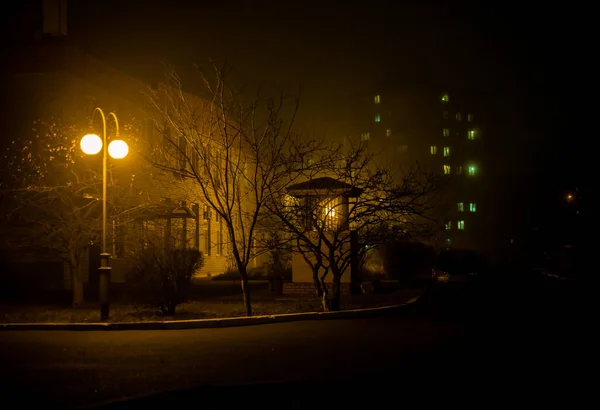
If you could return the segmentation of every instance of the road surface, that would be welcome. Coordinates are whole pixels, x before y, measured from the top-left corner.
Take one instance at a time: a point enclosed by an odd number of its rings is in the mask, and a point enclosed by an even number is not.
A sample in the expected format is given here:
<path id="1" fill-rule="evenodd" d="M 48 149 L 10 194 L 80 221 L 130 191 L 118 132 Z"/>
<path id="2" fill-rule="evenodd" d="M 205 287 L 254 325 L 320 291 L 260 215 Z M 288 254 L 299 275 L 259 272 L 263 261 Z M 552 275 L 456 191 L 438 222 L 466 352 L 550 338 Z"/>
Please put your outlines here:
<path id="1" fill-rule="evenodd" d="M 349 404 L 375 400 L 388 401 L 390 395 L 423 392 L 451 390 L 491 394 L 499 400 L 527 397 L 537 403 L 550 392 L 585 390 L 585 362 L 589 361 L 583 342 L 581 305 L 573 306 L 574 291 L 537 283 L 524 286 L 513 284 L 508 286 L 442 287 L 432 290 L 411 313 L 377 318 L 298 322 L 234 328 L 169 331 L 124 331 L 68 332 L 0 331 L 0 360 L 3 398 L 23 406 L 42 404 L 64 408 L 73 408 L 130 397 L 192 388 L 196 389 L 163 398 L 171 404 L 185 396 L 195 404 L 219 403 L 204 408 L 228 408 L 226 404 L 244 397 L 264 408 L 300 408 L 331 399 L 338 390 Z M 156 396 L 149 404 L 158 404 L 163 396 Z M 280 395 L 286 396 L 285 404 L 281 402 Z M 571 396 L 571 401 L 583 395 Z"/>

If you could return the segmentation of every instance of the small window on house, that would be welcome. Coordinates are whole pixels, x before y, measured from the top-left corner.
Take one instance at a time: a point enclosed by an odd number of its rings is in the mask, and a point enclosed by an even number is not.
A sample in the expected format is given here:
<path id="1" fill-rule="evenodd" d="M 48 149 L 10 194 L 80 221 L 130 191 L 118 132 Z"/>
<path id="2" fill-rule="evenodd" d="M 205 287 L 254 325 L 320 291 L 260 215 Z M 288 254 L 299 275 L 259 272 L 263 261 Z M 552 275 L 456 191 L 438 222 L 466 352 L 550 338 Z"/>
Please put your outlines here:
<path id="1" fill-rule="evenodd" d="M 437 153 L 437 146 L 430 146 L 430 151 L 431 155 L 436 155 Z"/>
<path id="2" fill-rule="evenodd" d="M 457 202 L 457 211 L 460 212 L 464 212 L 464 206 L 463 202 L 459 202 L 458 204 Z"/>
<path id="3" fill-rule="evenodd" d="M 474 140 L 475 138 L 476 133 L 475 130 L 469 130 L 468 133 L 468 139 L 470 140 Z"/>
<path id="4" fill-rule="evenodd" d="M 370 139 L 370 133 L 364 133 L 362 134 L 361 135 L 361 140 L 364 141 L 369 141 Z"/>
<path id="5" fill-rule="evenodd" d="M 449 112 L 447 110 L 443 110 L 442 115 L 444 120 L 445 118 L 446 120 L 449 119 Z"/>
<path id="6" fill-rule="evenodd" d="M 457 175 L 462 175 L 463 171 L 463 167 L 460 165 L 456 167 L 456 171 Z"/>
<path id="7" fill-rule="evenodd" d="M 457 121 L 461 121 L 462 120 L 462 116 L 460 112 L 457 112 L 456 115 L 456 119 Z"/>
<path id="8" fill-rule="evenodd" d="M 443 136 L 445 137 L 449 137 L 450 133 L 450 130 L 446 128 L 444 128 L 443 131 Z"/>
<path id="9" fill-rule="evenodd" d="M 407 153 L 408 149 L 408 145 L 398 145 L 397 148 L 398 152 L 401 153 Z"/>
<path id="10" fill-rule="evenodd" d="M 391 129 L 387 128 L 389 129 L 386 129 L 386 137 L 391 137 L 392 133 Z"/>
<path id="11" fill-rule="evenodd" d="M 210 256 L 211 254 L 211 245 L 210 228 L 208 228 L 205 231 L 205 235 L 204 248 L 205 248 L 204 252 L 206 256 Z M 210 223 L 209 226 L 210 227 Z"/>
<path id="12" fill-rule="evenodd" d="M 444 157 L 449 157 L 450 155 L 450 147 L 444 147 L 443 152 Z"/>
<path id="13" fill-rule="evenodd" d="M 381 98 L 380 95 L 375 95 L 374 99 L 374 103 L 377 104 L 379 104 L 381 102 Z"/>
<path id="14" fill-rule="evenodd" d="M 446 230 L 451 230 L 452 228 L 452 226 L 451 221 L 447 221 L 449 222 L 446 222 L 445 227 Z"/>
<path id="15" fill-rule="evenodd" d="M 378 123 L 381 121 L 381 116 L 378 112 L 375 116 L 375 122 Z"/>
<path id="16" fill-rule="evenodd" d="M 470 202 L 469 207 L 470 212 L 476 212 L 476 203 L 471 203 Z"/>
<path id="17" fill-rule="evenodd" d="M 457 222 L 457 229 L 460 230 L 464 230 L 464 224 L 465 224 L 464 220 L 461 220 Z"/>
<path id="18" fill-rule="evenodd" d="M 441 101 L 445 103 L 449 102 L 449 95 L 446 93 L 444 93 L 441 98 Z"/>
<path id="19" fill-rule="evenodd" d="M 443 170 L 445 175 L 449 175 L 451 171 L 451 169 L 450 165 L 443 165 Z"/>
<path id="20" fill-rule="evenodd" d="M 472 165 L 471 164 L 468 168 L 468 175 L 471 176 L 475 176 L 477 172 L 477 170 L 476 166 Z"/>
<path id="21" fill-rule="evenodd" d="M 218 223 L 217 240 L 217 247 L 216 254 L 219 255 L 223 255 L 223 225 L 222 221 L 219 217 L 218 219 Z"/>
<path id="22" fill-rule="evenodd" d="M 473 122 L 473 115 L 472 113 L 468 113 L 467 115 L 467 119 L 469 122 Z"/>

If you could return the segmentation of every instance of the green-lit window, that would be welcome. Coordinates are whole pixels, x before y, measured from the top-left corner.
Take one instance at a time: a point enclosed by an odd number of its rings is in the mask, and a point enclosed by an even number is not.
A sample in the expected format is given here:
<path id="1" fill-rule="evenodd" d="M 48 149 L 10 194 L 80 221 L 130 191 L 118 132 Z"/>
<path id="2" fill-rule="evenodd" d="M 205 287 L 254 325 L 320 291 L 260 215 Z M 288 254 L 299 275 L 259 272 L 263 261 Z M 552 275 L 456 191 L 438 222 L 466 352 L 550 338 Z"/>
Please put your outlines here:
<path id="1" fill-rule="evenodd" d="M 451 171 L 451 169 L 450 165 L 443 165 L 443 170 L 445 175 L 449 175 Z"/>
<path id="2" fill-rule="evenodd" d="M 461 220 L 457 222 L 457 229 L 460 230 L 464 230 L 464 226 L 465 224 L 464 220 Z"/>
<path id="3" fill-rule="evenodd" d="M 364 133 L 362 134 L 361 135 L 361 140 L 365 141 L 369 141 L 370 139 L 370 133 Z"/>
<path id="4" fill-rule="evenodd" d="M 468 166 L 468 175 L 471 176 L 475 176 L 477 172 L 477 169 L 475 165 L 472 165 Z"/>
<path id="5" fill-rule="evenodd" d="M 472 113 L 468 113 L 467 115 L 467 119 L 469 122 L 473 122 L 473 115 Z"/>
<path id="6" fill-rule="evenodd" d="M 381 102 L 381 98 L 380 95 L 375 95 L 374 99 L 374 103 L 377 104 L 379 104 Z"/>
<path id="7" fill-rule="evenodd" d="M 449 95 L 446 93 L 442 95 L 441 100 L 441 101 L 446 103 L 449 102 Z"/>
<path id="8" fill-rule="evenodd" d="M 469 207 L 470 212 L 476 212 L 476 203 L 471 203 L 470 202 Z"/>
<path id="9" fill-rule="evenodd" d="M 451 221 L 449 221 L 445 224 L 445 228 L 446 230 L 450 230 L 452 229 L 451 226 L 452 226 Z"/>
<path id="10" fill-rule="evenodd" d="M 468 139 L 470 140 L 474 140 L 476 135 L 476 134 L 475 130 L 469 130 L 468 133 Z"/>
<path id="11" fill-rule="evenodd" d="M 458 204 L 457 202 L 457 211 L 460 212 L 464 212 L 464 206 L 463 202 L 459 202 Z"/>
<path id="12" fill-rule="evenodd" d="M 437 153 L 437 146 L 432 146 L 434 145 L 430 146 L 430 151 L 431 155 L 436 155 Z"/>
<path id="13" fill-rule="evenodd" d="M 375 116 L 375 122 L 378 123 L 381 121 L 381 116 L 378 112 Z"/>
<path id="14" fill-rule="evenodd" d="M 450 133 L 450 130 L 446 128 L 444 128 L 443 131 L 443 136 L 445 137 L 449 137 Z"/>
<path id="15" fill-rule="evenodd" d="M 450 147 L 444 147 L 443 152 L 444 157 L 449 157 L 450 155 Z"/>

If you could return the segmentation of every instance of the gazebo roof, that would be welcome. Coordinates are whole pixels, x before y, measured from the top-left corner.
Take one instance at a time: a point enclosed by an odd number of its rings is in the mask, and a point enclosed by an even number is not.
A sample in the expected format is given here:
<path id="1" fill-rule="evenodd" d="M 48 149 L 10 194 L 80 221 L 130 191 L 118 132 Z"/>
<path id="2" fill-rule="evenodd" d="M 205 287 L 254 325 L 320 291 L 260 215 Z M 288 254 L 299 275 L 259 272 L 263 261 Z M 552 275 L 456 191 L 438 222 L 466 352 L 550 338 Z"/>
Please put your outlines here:
<path id="1" fill-rule="evenodd" d="M 287 191 L 290 195 L 297 196 L 313 195 L 317 196 L 328 195 L 335 195 L 346 194 L 350 197 L 358 197 L 363 191 L 348 183 L 329 177 L 320 177 L 288 186 Z"/>

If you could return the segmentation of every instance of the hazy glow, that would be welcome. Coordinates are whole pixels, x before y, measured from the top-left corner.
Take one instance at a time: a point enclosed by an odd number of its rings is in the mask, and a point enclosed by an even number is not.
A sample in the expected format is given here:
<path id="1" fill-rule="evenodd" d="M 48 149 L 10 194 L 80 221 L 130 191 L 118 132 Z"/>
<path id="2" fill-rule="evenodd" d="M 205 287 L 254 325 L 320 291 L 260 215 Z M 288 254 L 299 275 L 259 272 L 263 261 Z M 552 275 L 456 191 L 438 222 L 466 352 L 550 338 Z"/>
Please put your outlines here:
<path id="1" fill-rule="evenodd" d="M 122 140 L 114 140 L 109 143 L 108 149 L 109 155 L 113 158 L 117 159 L 121 159 L 128 155 L 128 146 L 126 142 Z"/>
<path id="2" fill-rule="evenodd" d="M 82 150 L 85 154 L 92 155 L 99 153 L 103 146 L 102 139 L 98 135 L 94 134 L 87 134 L 81 139 L 80 146 Z"/>
<path id="3" fill-rule="evenodd" d="M 441 98 L 442 102 L 449 102 L 449 95 L 447 94 L 443 94 Z"/>
<path id="4" fill-rule="evenodd" d="M 468 168 L 468 172 L 470 176 L 472 176 L 476 174 L 476 167 L 474 165 L 470 165 Z"/>

